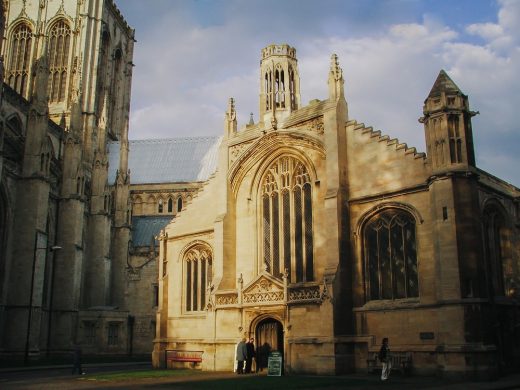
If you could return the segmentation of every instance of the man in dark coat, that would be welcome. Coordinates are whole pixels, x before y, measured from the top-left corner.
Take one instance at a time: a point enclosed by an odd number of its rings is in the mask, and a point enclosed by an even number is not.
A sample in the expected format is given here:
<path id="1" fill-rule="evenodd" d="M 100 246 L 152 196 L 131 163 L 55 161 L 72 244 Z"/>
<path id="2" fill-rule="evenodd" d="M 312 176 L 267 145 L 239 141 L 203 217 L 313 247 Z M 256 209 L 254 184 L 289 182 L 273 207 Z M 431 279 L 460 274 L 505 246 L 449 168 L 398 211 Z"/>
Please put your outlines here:
<path id="1" fill-rule="evenodd" d="M 244 338 L 238 343 L 236 351 L 237 369 L 237 374 L 244 374 L 244 361 L 246 360 L 247 356 L 246 338 Z"/>
<path id="2" fill-rule="evenodd" d="M 251 373 L 252 363 L 252 361 L 255 356 L 254 340 L 252 337 L 246 344 L 247 349 L 247 353 L 245 369 L 245 373 Z"/>

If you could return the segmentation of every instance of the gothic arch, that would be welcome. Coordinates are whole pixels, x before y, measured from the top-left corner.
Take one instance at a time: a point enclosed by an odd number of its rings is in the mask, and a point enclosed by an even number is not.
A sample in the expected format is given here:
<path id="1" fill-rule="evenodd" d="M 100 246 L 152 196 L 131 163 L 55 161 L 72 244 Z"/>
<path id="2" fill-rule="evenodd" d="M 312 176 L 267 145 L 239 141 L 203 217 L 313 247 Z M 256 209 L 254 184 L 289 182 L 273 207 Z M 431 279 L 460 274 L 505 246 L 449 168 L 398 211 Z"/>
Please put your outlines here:
<path id="1" fill-rule="evenodd" d="M 34 41 L 33 37 L 35 29 L 34 25 L 31 20 L 24 17 L 19 19 L 10 27 L 7 35 L 8 39 L 8 46 L 6 52 L 8 55 L 8 63 L 6 63 L 6 68 L 5 77 L 6 83 L 18 93 L 26 98 L 28 97 L 30 84 Z"/>
<path id="2" fill-rule="evenodd" d="M 49 27 L 47 31 L 47 50 L 49 69 L 49 83 L 48 92 L 49 102 L 60 103 L 65 101 L 67 95 L 68 79 L 71 73 L 71 63 L 73 40 L 73 33 L 71 21 L 62 15 L 58 15 L 49 22 Z"/>
<path id="3" fill-rule="evenodd" d="M 311 173 L 313 165 L 299 153 L 295 153 L 291 150 L 282 150 L 266 159 L 260 166 L 253 181 L 255 185 L 255 191 L 252 197 L 256 206 L 257 219 L 258 261 L 258 272 L 264 271 L 279 279 L 286 271 L 289 283 L 311 282 L 315 279 L 314 253 L 315 247 L 314 241 L 315 185 L 316 178 Z"/>
<path id="4" fill-rule="evenodd" d="M 425 221 L 424 220 L 418 210 L 413 206 L 411 204 L 399 202 L 385 202 L 380 204 L 376 205 L 361 215 L 357 222 L 355 233 L 357 237 L 361 237 L 363 228 L 367 221 L 368 221 L 375 215 L 386 209 L 400 209 L 406 211 L 414 216 L 416 223 L 421 224 Z"/>
<path id="5" fill-rule="evenodd" d="M 200 312 L 206 310 L 206 306 L 209 302 L 210 295 L 209 288 L 211 284 L 213 276 L 213 250 L 207 242 L 197 240 L 187 245 L 181 252 L 180 258 L 182 262 L 183 288 L 182 304 L 183 312 L 188 313 Z"/>
<path id="6" fill-rule="evenodd" d="M 485 262 L 485 270 L 489 288 L 491 294 L 511 296 L 518 294 L 520 275 L 520 271 L 513 261 L 512 245 L 512 221 L 507 211 L 501 202 L 496 198 L 489 198 L 483 203 L 482 210 L 482 226 L 483 246 Z"/>
<path id="7" fill-rule="evenodd" d="M 407 298 L 417 298 L 420 294 L 419 286 L 417 224 L 421 220 L 419 214 L 412 206 L 395 202 L 389 202 L 374 207 L 363 215 L 358 222 L 357 256 L 359 261 L 366 301 L 377 300 L 391 300 Z"/>

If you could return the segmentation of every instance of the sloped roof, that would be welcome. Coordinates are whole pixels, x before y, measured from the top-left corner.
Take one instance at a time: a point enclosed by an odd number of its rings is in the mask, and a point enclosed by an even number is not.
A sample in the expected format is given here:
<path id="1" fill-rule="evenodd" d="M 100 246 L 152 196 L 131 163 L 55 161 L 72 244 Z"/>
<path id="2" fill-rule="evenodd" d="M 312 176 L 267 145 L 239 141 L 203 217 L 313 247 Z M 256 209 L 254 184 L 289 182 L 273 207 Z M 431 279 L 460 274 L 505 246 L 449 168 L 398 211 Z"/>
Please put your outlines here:
<path id="1" fill-rule="evenodd" d="M 142 184 L 205 181 L 216 170 L 218 149 L 222 137 L 208 137 L 198 137 L 163 139 L 129 140 L 129 151 L 128 166 L 130 170 L 130 184 Z M 119 163 L 120 142 L 110 142 L 109 147 L 109 166 L 108 179 L 110 184 L 114 184 Z"/>
<path id="2" fill-rule="evenodd" d="M 142 216 L 132 217 L 132 242 L 134 247 L 150 246 L 152 238 L 158 236 L 161 230 L 173 219 L 173 215 L 167 216 Z"/>
<path id="3" fill-rule="evenodd" d="M 440 96 L 441 92 L 445 92 L 449 94 L 462 94 L 462 93 L 458 86 L 455 84 L 444 70 L 441 70 L 428 96 L 429 98 L 434 97 Z"/>

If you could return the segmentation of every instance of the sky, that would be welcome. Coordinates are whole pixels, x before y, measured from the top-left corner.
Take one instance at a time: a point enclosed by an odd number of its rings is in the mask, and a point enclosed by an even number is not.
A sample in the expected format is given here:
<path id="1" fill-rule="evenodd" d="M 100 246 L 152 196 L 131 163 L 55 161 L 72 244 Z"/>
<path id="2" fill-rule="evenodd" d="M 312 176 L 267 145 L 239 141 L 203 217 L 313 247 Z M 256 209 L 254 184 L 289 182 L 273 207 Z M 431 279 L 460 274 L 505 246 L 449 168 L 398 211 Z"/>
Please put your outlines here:
<path id="1" fill-rule="evenodd" d="M 235 98 L 239 129 L 249 121 L 250 112 L 258 121 L 260 49 L 274 43 L 286 43 L 296 48 L 300 78 L 302 104 L 314 99 L 327 99 L 327 82 L 331 54 L 337 54 L 343 71 L 349 117 L 425 152 L 424 129 L 418 120 L 422 115 L 422 106 L 440 70 L 444 69 L 470 100 L 470 108 L 481 113 L 473 118 L 477 167 L 520 187 L 520 126 L 516 110 L 520 108 L 520 0 L 145 0 L 116 0 L 119 9 L 136 33 L 129 139 L 185 137 L 189 136 L 222 135 L 224 131 L 224 115 L 229 97 Z"/>

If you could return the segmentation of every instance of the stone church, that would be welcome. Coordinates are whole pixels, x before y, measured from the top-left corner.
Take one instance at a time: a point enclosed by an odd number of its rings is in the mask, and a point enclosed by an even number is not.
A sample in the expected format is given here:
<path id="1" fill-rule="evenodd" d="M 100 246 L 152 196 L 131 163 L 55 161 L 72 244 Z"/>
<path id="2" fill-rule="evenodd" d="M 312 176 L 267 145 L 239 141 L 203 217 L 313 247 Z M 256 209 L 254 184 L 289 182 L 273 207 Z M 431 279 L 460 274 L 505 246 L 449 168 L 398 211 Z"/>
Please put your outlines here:
<path id="1" fill-rule="evenodd" d="M 383 337 L 389 337 L 392 352 L 409 356 L 414 372 L 425 373 L 486 375 L 518 364 L 520 355 L 520 190 L 476 167 L 471 119 L 474 115 L 467 97 L 442 70 L 426 98 L 420 122 L 424 125 L 427 154 L 349 117 L 342 68 L 333 54 L 328 75 L 328 99 L 302 104 L 296 50 L 288 45 L 270 45 L 262 50 L 260 65 L 259 121 L 238 129 L 234 99 L 229 100 L 216 170 L 186 209 L 160 233 L 157 329 L 153 355 L 154 366 L 193 366 L 206 370 L 232 370 L 236 342 L 243 337 L 254 337 L 258 351 L 277 350 L 283 354 L 285 372 L 324 374 L 337 374 L 367 369 L 367 359 L 378 350 Z"/>
<path id="2" fill-rule="evenodd" d="M 333 374 L 365 369 L 368 356 L 378 349 L 382 337 L 389 337 L 392 351 L 410 354 L 416 372 L 445 372 L 486 373 L 512 365 L 519 358 L 520 190 L 475 167 L 469 100 L 444 71 L 440 73 L 425 102 L 423 116 L 427 155 L 349 118 L 338 59 L 333 55 L 328 81 L 329 99 L 302 104 L 296 50 L 286 45 L 270 45 L 261 52 L 259 121 L 238 129 L 234 101 L 230 99 L 222 136 L 152 140 L 129 140 L 129 114 L 135 33 L 112 0 L 4 0 L 0 2 L 1 64 L 0 113 L 0 357 L 33 359 L 68 352 L 78 343 L 86 354 L 151 354 L 155 366 L 189 365 L 208 370 L 231 370 L 235 343 L 244 336 L 255 337 L 257 346 L 283 352 L 285 371 Z"/>

